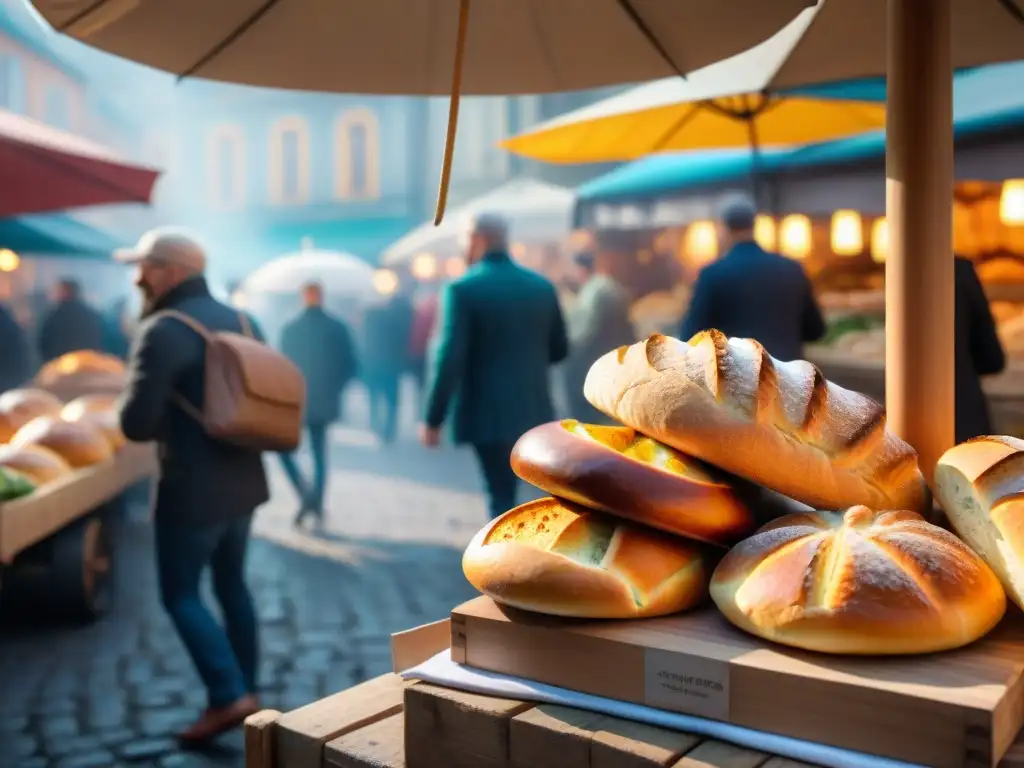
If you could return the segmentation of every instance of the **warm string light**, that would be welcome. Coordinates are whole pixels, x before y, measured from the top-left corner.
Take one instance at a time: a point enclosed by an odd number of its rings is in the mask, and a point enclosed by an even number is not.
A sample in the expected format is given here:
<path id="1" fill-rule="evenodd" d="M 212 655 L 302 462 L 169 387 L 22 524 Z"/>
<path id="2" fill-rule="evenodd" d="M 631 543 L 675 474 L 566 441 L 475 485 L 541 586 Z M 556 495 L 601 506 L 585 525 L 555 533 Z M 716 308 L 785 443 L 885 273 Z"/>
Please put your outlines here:
<path id="1" fill-rule="evenodd" d="M 1000 198 L 999 213 L 1000 220 L 1004 225 L 1013 226 L 1024 225 L 1024 179 L 1009 179 L 1004 182 Z"/>
<path id="2" fill-rule="evenodd" d="M 686 256 L 700 264 L 705 264 L 714 260 L 718 254 L 718 239 L 714 222 L 703 220 L 693 222 L 689 225 L 684 236 L 683 248 Z"/>
<path id="3" fill-rule="evenodd" d="M 420 253 L 413 258 L 410 269 L 413 276 L 419 280 L 426 281 L 432 280 L 436 277 L 438 269 L 436 258 L 430 253 Z"/>
<path id="4" fill-rule="evenodd" d="M 754 231 L 754 238 L 756 243 L 763 249 L 767 251 L 775 251 L 777 247 L 777 229 L 775 220 L 769 216 L 760 214 L 755 218 Z"/>
<path id="5" fill-rule="evenodd" d="M 854 256 L 860 254 L 864 250 L 863 226 L 860 214 L 853 210 L 838 210 L 832 215 L 831 230 L 831 248 L 836 255 L 845 256 Z"/>
<path id="6" fill-rule="evenodd" d="M 397 290 L 398 284 L 398 278 L 395 272 L 389 269 L 378 269 L 373 276 L 373 286 L 378 293 L 385 296 L 393 294 Z"/>
<path id="7" fill-rule="evenodd" d="M 878 263 L 884 263 L 887 257 L 890 244 L 888 223 L 886 217 L 880 217 L 873 222 L 872 226 L 870 247 L 872 260 Z"/>
<path id="8" fill-rule="evenodd" d="M 12 250 L 4 248 L 0 250 L 0 272 L 14 272 L 20 267 L 20 257 Z"/>
<path id="9" fill-rule="evenodd" d="M 780 251 L 788 257 L 799 260 L 806 258 L 812 250 L 812 235 L 810 218 L 801 214 L 793 214 L 787 216 L 781 221 L 779 229 Z"/>

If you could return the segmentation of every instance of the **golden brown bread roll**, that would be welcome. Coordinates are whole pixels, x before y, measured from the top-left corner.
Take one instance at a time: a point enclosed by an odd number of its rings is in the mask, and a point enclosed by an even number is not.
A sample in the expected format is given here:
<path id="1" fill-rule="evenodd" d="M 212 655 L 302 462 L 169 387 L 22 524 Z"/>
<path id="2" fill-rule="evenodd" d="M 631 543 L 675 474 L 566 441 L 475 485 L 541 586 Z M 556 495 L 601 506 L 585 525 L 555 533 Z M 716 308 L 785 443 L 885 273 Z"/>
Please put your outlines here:
<path id="1" fill-rule="evenodd" d="M 970 548 L 951 533 L 926 522 L 919 514 L 908 511 L 875 512 L 859 505 L 844 512 L 801 513 L 783 517 L 761 528 L 756 534 L 730 550 L 717 567 L 711 580 L 710 595 L 721 612 L 737 627 L 768 640 L 800 648 L 834 654 L 913 654 L 953 649 L 982 637 L 1000 621 L 1005 609 L 1005 594 L 995 574 Z"/>
<path id="2" fill-rule="evenodd" d="M 705 331 L 686 342 L 659 335 L 606 354 L 594 363 L 585 380 L 584 395 L 598 410 L 678 450 L 816 508 L 838 509 L 861 503 L 874 508 L 923 510 L 927 491 L 912 448 L 887 430 L 884 409 L 870 398 L 829 383 L 813 365 L 802 360 L 785 363 L 772 359 L 754 339 L 728 339 L 718 331 Z"/>
<path id="3" fill-rule="evenodd" d="M 5 413 L 18 430 L 33 419 L 42 416 L 50 416 L 57 415 L 63 407 L 63 403 L 58 397 L 44 390 L 31 388 L 8 390 L 0 395 L 0 413 Z"/>
<path id="4" fill-rule="evenodd" d="M 515 445 L 511 458 L 512 467 L 519 477 L 554 496 L 686 537 L 720 545 L 731 544 L 754 530 L 754 517 L 722 477 L 700 463 L 629 428 L 587 425 L 573 419 L 542 425 L 525 433 Z"/>
<path id="5" fill-rule="evenodd" d="M 998 575 L 1011 599 L 1024 609 L 1024 441 L 1013 437 L 987 436 L 973 439 L 949 449 L 939 460 L 935 473 L 936 496 L 954 529 L 987 563 Z"/>
<path id="6" fill-rule="evenodd" d="M 115 409 L 117 396 L 112 394 L 90 394 L 77 398 L 66 405 L 60 413 L 60 417 L 67 422 L 85 424 L 101 432 L 108 441 L 115 452 L 121 449 L 126 444 L 126 439 L 120 427 L 119 415 Z"/>
<path id="7" fill-rule="evenodd" d="M 21 428 L 11 440 L 11 445 L 18 447 L 29 445 L 37 445 L 48 449 L 61 456 L 72 468 L 80 468 L 97 464 L 111 458 L 114 452 L 108 440 L 96 429 L 84 424 L 66 422 L 56 417 L 41 415 Z"/>
<path id="8" fill-rule="evenodd" d="M 10 445 L 0 445 L 0 467 L 5 467 L 18 471 L 39 485 L 46 484 L 70 473 L 73 469 L 61 456 L 46 448 L 36 445 L 28 445 L 17 447 Z"/>
<path id="9" fill-rule="evenodd" d="M 77 350 L 63 355 L 49 362 L 41 368 L 37 378 L 41 383 L 47 384 L 52 383 L 63 376 L 83 372 L 117 374 L 125 372 L 125 364 L 120 358 L 100 352 L 91 350 Z"/>
<path id="10" fill-rule="evenodd" d="M 10 439 L 24 423 L 24 420 L 18 415 L 14 413 L 0 412 L 0 444 L 7 443 Z"/>
<path id="11" fill-rule="evenodd" d="M 563 616 L 595 618 L 631 618 L 661 615 L 684 610 L 698 604 L 706 594 L 708 572 L 699 549 L 687 542 L 552 498 L 544 498 L 519 506 L 492 521 L 473 538 L 463 557 L 463 570 L 472 586 L 497 601 L 516 608 Z"/>

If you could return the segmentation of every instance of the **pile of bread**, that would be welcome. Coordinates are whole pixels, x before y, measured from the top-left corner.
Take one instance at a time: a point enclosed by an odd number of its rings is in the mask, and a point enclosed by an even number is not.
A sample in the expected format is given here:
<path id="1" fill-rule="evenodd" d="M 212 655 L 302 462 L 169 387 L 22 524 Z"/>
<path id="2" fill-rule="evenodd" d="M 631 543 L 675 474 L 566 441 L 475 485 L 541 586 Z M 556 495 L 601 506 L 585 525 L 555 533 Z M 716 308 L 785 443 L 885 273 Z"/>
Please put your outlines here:
<path id="1" fill-rule="evenodd" d="M 67 402 L 86 394 L 108 394 L 115 395 L 123 391 L 126 385 L 127 375 L 124 362 L 120 358 L 92 350 L 80 350 L 65 354 L 49 362 L 41 368 L 34 381 L 35 385 L 57 395 L 61 399 Z"/>
<path id="2" fill-rule="evenodd" d="M 988 633 L 1003 617 L 1007 595 L 1024 606 L 1024 440 L 984 437 L 949 450 L 936 470 L 936 494 L 960 537 L 922 517 L 929 497 L 914 449 L 887 430 L 884 409 L 870 398 L 829 383 L 811 363 L 775 361 L 757 342 L 706 331 L 685 342 L 659 335 L 606 354 L 591 367 L 583 391 L 590 404 L 624 426 L 591 426 L 569 421 L 543 425 L 523 435 L 510 457 L 517 475 L 553 496 L 518 506 L 484 526 L 469 545 L 462 560 L 466 576 L 478 590 L 511 607 L 557 615 L 593 618 L 640 618 L 667 614 L 699 607 L 707 595 L 731 624 L 767 640 L 826 653 L 863 654 L 927 653 L 962 646 Z M 790 512 L 772 520 L 767 498 L 785 498 Z"/>
<path id="3" fill-rule="evenodd" d="M 125 444 L 115 406 L 115 396 L 111 394 L 92 394 L 79 397 L 66 404 L 52 393 L 41 389 L 27 388 L 7 391 L 0 395 L 0 468 L 8 475 L 14 473 L 22 475 L 37 488 L 70 475 L 77 470 L 98 465 L 111 459 Z"/>

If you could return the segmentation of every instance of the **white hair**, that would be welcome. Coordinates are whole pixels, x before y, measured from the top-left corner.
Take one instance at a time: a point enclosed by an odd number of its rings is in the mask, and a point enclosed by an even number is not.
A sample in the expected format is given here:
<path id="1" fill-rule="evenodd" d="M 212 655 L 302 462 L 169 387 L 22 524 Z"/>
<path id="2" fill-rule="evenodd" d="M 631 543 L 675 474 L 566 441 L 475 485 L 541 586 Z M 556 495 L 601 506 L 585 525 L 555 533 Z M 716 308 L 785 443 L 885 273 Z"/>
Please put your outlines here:
<path id="1" fill-rule="evenodd" d="M 490 212 L 480 212 L 472 216 L 469 223 L 469 231 L 483 237 L 492 248 L 507 248 L 509 228 L 507 220 L 498 213 Z"/>

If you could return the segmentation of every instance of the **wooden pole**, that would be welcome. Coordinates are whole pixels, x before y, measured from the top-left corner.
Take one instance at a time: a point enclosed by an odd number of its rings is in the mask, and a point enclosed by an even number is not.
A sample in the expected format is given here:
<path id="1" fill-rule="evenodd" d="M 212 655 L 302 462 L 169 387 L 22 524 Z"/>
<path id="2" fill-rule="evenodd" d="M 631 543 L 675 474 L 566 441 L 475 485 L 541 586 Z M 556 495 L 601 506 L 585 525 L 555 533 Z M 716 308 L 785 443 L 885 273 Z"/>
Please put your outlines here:
<path id="1" fill-rule="evenodd" d="M 953 162 L 951 24 L 951 0 L 888 0 L 887 210 L 890 241 L 886 270 L 886 392 L 888 419 L 893 430 L 916 448 L 924 475 L 930 483 L 937 460 L 954 442 L 954 299 L 952 237 Z"/>

